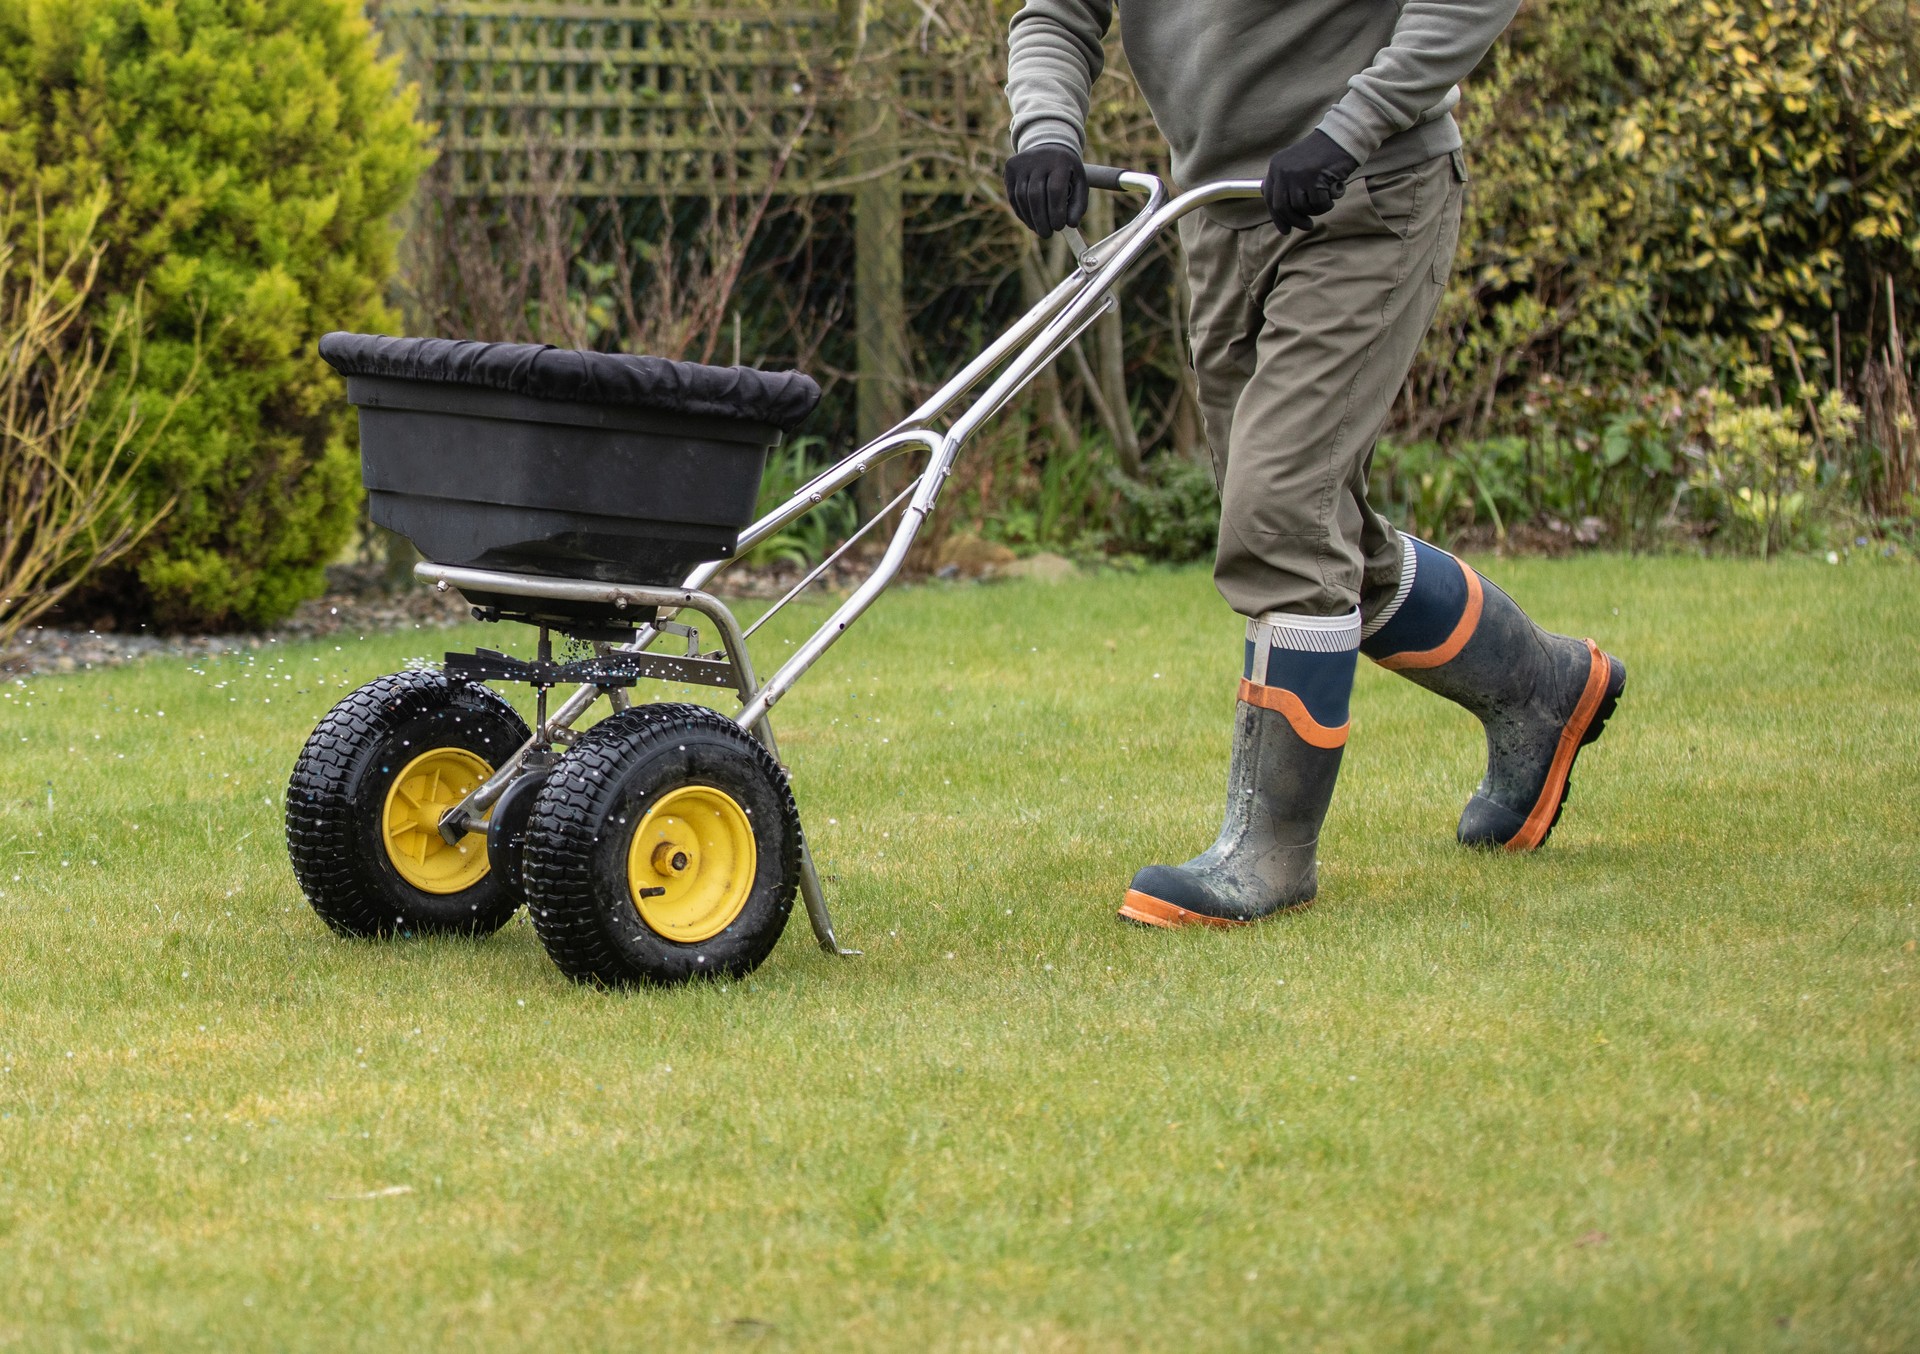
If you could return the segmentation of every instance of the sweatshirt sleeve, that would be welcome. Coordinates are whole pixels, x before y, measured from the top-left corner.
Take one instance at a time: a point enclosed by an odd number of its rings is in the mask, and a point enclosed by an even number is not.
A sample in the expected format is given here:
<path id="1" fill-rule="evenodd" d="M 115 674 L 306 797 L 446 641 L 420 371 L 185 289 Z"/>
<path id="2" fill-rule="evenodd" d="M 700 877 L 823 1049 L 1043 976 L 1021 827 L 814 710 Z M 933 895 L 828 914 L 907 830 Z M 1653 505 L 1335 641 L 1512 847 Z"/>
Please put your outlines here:
<path id="1" fill-rule="evenodd" d="M 1363 165 L 1387 138 L 1412 126 L 1428 111 L 1446 100 L 1455 85 L 1470 73 L 1515 15 L 1519 0 L 1406 0 L 1389 44 L 1378 52 L 1370 66 L 1349 81 L 1347 93 L 1324 117 L 1318 127 Z"/>
<path id="2" fill-rule="evenodd" d="M 1027 0 L 1010 24 L 1007 93 L 1012 113 L 1011 135 L 1015 151 L 1049 143 L 1064 144 L 1084 154 L 1084 129 L 1091 99 L 1092 85 L 1104 68 L 1103 40 L 1111 21 L 1111 0 Z"/>

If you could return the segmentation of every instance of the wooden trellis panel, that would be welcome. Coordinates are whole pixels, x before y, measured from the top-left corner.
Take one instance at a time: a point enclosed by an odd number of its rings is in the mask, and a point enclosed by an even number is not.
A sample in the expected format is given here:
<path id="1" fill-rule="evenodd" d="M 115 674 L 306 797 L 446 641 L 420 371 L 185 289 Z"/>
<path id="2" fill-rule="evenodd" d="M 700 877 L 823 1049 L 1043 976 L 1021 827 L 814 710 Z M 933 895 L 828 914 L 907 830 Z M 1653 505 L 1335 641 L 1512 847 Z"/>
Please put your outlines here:
<path id="1" fill-rule="evenodd" d="M 562 178 L 586 195 L 678 195 L 763 188 L 777 165 L 794 192 L 833 191 L 854 162 L 875 159 L 859 150 L 861 105 L 835 93 L 842 31 L 835 10 L 823 4 L 731 9 L 640 0 L 457 0 L 443 5 L 397 5 L 382 9 L 380 25 L 422 88 L 426 114 L 440 125 L 441 150 L 455 191 L 467 195 L 513 194 Z M 945 137 L 978 128 L 984 99 L 999 99 L 999 90 L 971 90 L 962 74 L 925 55 L 888 56 L 880 78 L 896 81 L 917 145 L 896 143 L 880 152 L 887 161 L 911 160 L 900 174 L 906 191 L 950 191 L 951 172 L 931 150 Z"/>

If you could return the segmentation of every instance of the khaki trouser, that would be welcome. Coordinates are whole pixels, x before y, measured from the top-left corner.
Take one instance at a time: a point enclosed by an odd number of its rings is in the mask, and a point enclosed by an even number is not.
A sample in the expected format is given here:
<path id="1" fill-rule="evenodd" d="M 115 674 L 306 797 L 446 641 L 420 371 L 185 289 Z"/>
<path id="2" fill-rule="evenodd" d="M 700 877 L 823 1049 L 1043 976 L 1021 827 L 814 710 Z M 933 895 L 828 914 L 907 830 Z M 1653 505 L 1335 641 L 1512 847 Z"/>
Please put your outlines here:
<path id="1" fill-rule="evenodd" d="M 1281 235 L 1270 225 L 1234 231 L 1196 212 L 1180 222 L 1193 294 L 1191 334 L 1201 407 L 1223 501 L 1215 583 L 1233 610 L 1250 617 L 1273 611 L 1336 616 L 1361 605 L 1368 620 L 1394 594 L 1403 552 L 1397 533 L 1367 503 L 1367 481 L 1374 443 L 1432 319 L 1453 264 L 1466 175 L 1459 152 L 1354 182 L 1309 232 Z"/>

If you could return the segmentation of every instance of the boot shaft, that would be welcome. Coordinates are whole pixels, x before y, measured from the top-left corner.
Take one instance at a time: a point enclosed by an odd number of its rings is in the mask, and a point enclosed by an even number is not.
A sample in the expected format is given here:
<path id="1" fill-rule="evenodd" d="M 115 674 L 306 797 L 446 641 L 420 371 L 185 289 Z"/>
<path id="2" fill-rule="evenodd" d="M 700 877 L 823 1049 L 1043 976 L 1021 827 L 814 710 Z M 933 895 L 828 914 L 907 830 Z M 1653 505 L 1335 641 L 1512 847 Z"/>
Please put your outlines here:
<path id="1" fill-rule="evenodd" d="M 1337 741 L 1321 740 L 1320 726 L 1247 698 L 1249 686 L 1260 697 L 1269 697 L 1274 689 L 1243 682 L 1241 699 L 1236 703 L 1222 840 L 1259 839 L 1288 846 L 1310 845 L 1317 839 L 1344 754 L 1345 729 Z M 1302 722 L 1315 732 L 1315 738 L 1301 736 Z"/>
<path id="2" fill-rule="evenodd" d="M 1360 649 L 1377 664 L 1465 707 L 1492 730 L 1499 724 L 1530 720 L 1543 700 L 1551 703 L 1565 686 L 1583 680 L 1589 663 L 1586 643 L 1549 632 L 1537 625 L 1505 591 L 1450 554 L 1404 533 L 1406 545 L 1401 586 L 1395 599 L 1369 627 Z"/>

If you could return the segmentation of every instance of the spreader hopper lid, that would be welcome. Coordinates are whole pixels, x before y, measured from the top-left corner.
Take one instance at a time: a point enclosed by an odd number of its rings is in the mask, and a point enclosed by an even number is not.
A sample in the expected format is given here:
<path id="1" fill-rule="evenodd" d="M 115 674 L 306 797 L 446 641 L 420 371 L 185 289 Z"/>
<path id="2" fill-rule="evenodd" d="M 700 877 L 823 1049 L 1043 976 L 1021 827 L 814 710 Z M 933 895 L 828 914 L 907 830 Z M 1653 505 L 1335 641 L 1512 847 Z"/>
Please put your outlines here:
<path id="1" fill-rule="evenodd" d="M 822 395 L 816 381 L 803 373 L 705 365 L 653 357 L 562 349 L 548 345 L 384 336 L 331 332 L 319 339 L 319 355 L 344 376 L 382 377 L 487 388 L 541 399 L 646 410 L 658 413 L 745 420 L 790 432 L 811 414 Z"/>

